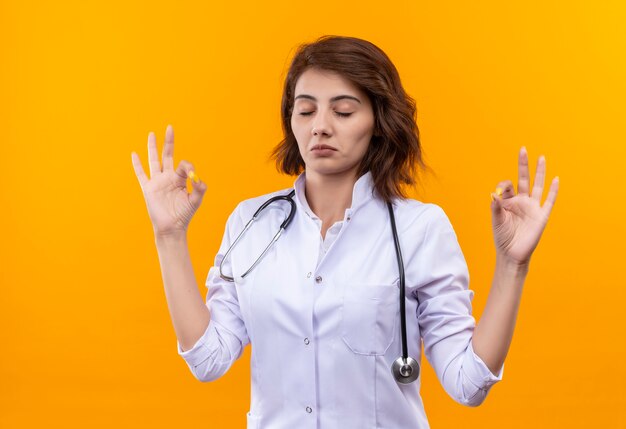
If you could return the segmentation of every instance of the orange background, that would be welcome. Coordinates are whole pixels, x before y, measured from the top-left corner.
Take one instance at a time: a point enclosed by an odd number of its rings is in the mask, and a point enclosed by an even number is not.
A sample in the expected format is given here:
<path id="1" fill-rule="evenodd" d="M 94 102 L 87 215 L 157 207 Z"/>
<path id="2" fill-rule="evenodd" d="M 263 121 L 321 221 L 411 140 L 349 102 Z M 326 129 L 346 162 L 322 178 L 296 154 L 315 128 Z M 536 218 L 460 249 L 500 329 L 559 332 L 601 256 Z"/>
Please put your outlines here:
<path id="1" fill-rule="evenodd" d="M 176 341 L 166 304 L 151 224 L 131 162 L 131 150 L 139 153 L 147 172 L 147 132 L 155 131 L 160 153 L 167 123 L 173 124 L 176 135 L 175 161 L 189 159 L 210 188 L 188 231 L 192 258 L 201 293 L 229 213 L 240 200 L 291 185 L 293 178 L 279 175 L 267 157 L 280 138 L 279 104 L 285 71 L 296 46 L 327 33 L 367 38 L 387 52 L 398 69 L 406 89 L 417 101 L 419 126 L 427 162 L 435 171 L 416 198 L 441 205 L 454 225 L 470 269 L 476 317 L 483 313 L 495 262 L 490 219 L 490 193 L 500 179 L 517 180 L 517 153 L 522 144 L 528 148 L 533 176 L 538 155 L 547 156 L 547 183 L 557 174 L 562 185 L 550 222 L 534 255 L 504 376 L 479 409 L 460 406 L 444 393 L 429 366 L 425 365 L 422 395 L 433 428 L 481 428 L 626 427 L 625 311 L 624 250 L 625 191 L 621 173 L 626 151 L 624 103 L 626 96 L 626 6 L 621 2 L 473 2 L 377 1 L 255 2 L 179 2 L 24 2 L 1 0 L 0 5 L 0 179 L 1 183 L 0 296 L 0 428 L 244 427 L 250 397 L 249 350 L 221 380 L 206 384 L 196 381 L 176 351 Z"/>

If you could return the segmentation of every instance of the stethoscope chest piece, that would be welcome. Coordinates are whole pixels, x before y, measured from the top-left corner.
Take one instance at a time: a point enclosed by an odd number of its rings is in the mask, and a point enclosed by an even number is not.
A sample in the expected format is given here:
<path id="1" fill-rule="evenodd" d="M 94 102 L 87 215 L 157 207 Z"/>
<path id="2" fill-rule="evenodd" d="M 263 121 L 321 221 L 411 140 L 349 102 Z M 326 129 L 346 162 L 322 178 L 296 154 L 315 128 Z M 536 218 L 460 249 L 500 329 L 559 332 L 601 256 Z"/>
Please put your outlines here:
<path id="1" fill-rule="evenodd" d="M 405 358 L 399 357 L 393 364 L 391 369 L 394 377 L 398 383 L 405 384 L 409 384 L 416 380 L 419 377 L 420 369 L 418 362 L 414 359 L 410 357 Z"/>

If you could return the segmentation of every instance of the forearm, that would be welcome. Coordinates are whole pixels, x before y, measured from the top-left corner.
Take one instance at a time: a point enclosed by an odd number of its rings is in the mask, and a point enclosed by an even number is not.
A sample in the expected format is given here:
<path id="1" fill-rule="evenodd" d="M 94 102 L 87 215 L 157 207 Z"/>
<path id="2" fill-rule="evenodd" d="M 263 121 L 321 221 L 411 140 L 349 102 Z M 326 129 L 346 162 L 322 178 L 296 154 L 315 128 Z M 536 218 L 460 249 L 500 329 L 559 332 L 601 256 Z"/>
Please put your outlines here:
<path id="1" fill-rule="evenodd" d="M 491 288 L 483 314 L 474 331 L 472 343 L 475 352 L 485 363 L 490 370 L 495 374 L 499 371 L 503 364 L 510 346 L 515 326 L 524 283 L 528 270 L 528 264 L 522 265 L 516 264 L 498 256 L 496 260 L 495 272 Z"/>
<path id="2" fill-rule="evenodd" d="M 155 238 L 167 302 L 170 314 L 177 338 L 183 350 L 189 350 L 206 330 L 210 320 L 210 313 L 199 291 L 191 262 L 186 235 L 182 233 L 177 235 L 159 236 Z"/>

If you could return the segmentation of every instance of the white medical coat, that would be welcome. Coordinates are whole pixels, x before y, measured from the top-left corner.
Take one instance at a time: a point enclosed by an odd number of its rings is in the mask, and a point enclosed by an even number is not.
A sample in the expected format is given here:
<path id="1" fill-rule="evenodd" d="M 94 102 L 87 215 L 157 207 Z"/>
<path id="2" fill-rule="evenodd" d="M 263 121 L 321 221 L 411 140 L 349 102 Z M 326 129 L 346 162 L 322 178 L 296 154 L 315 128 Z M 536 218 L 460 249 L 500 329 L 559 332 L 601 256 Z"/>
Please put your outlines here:
<path id="1" fill-rule="evenodd" d="M 244 280 L 233 283 L 221 279 L 218 267 L 227 249 L 259 206 L 272 196 L 289 193 L 289 188 L 241 202 L 228 219 L 223 240 L 206 282 L 208 290 L 206 300 L 211 316 L 207 330 L 191 349 L 183 351 L 178 343 L 178 350 L 197 379 L 209 382 L 222 376 L 241 355 L 244 347 L 251 343 L 251 406 L 247 418 L 247 429 L 388 428 L 429 428 L 420 393 L 421 377 L 409 385 L 397 384 L 391 372 L 391 365 L 401 354 L 398 268 L 388 210 L 385 203 L 373 193 L 372 177 L 369 172 L 359 178 L 354 187 L 351 207 L 346 210 L 344 219 L 329 228 L 325 241 L 320 235 L 321 222 L 309 208 L 304 194 L 305 172 L 294 181 L 296 212 L 292 223 L 258 265 Z M 471 313 L 472 291 L 468 289 L 469 277 L 467 266 L 452 226 L 441 207 L 410 199 L 394 201 L 394 210 L 405 269 L 408 354 L 421 363 L 422 348 L 447 393 L 458 402 L 471 406 L 480 405 L 492 385 L 501 379 L 503 368 L 495 376 L 473 351 L 471 342 L 475 321 Z M 282 201 L 268 206 L 235 248 L 224 264 L 224 274 L 239 276 L 250 267 L 278 230 L 288 211 L 289 203 Z"/>

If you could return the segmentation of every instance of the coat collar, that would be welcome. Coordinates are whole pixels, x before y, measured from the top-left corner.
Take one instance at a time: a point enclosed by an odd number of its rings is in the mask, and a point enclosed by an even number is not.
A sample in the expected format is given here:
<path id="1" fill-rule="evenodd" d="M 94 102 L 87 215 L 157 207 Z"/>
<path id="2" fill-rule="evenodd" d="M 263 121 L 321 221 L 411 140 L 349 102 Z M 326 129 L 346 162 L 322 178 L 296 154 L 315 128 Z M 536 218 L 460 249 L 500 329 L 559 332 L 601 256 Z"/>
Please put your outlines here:
<path id="1" fill-rule="evenodd" d="M 352 206 L 346 210 L 346 216 L 352 215 L 363 205 L 373 198 L 374 189 L 372 176 L 370 171 L 368 171 L 359 178 L 355 183 L 352 196 Z M 310 208 L 305 196 L 305 188 L 306 172 L 302 172 L 297 178 L 294 183 L 295 195 L 296 204 L 312 218 L 317 220 L 317 217 Z"/>

